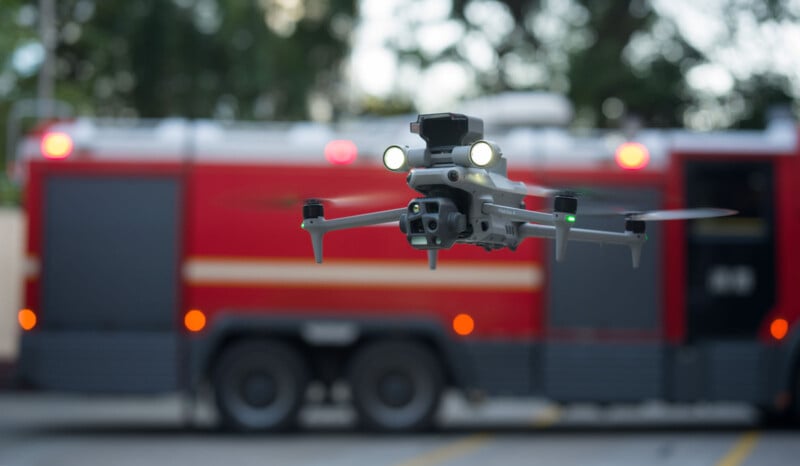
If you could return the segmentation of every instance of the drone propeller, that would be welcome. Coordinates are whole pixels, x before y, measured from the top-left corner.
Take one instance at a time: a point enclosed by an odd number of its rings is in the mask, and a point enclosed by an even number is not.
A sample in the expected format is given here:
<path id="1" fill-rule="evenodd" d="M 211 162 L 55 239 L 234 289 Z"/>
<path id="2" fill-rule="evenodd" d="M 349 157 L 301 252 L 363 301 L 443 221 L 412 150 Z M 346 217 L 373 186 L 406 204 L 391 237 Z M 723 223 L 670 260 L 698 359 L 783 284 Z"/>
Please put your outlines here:
<path id="1" fill-rule="evenodd" d="M 528 196 L 544 198 L 564 197 L 577 198 L 596 198 L 597 194 L 588 189 L 566 188 L 554 188 L 536 184 L 523 182 L 526 191 L 525 195 Z"/>
<path id="2" fill-rule="evenodd" d="M 540 185 L 529 183 L 523 183 L 526 191 L 526 196 L 549 198 L 559 196 L 576 197 L 576 192 L 572 191 L 556 189 Z"/>
<path id="3" fill-rule="evenodd" d="M 399 199 L 397 192 L 374 192 L 368 193 L 345 195 L 333 197 L 314 197 L 314 199 L 326 204 L 339 207 L 353 207 L 370 206 L 388 203 Z"/>
<path id="4" fill-rule="evenodd" d="M 533 183 L 519 182 L 502 183 L 488 174 L 482 173 L 471 173 L 467 176 L 470 181 L 495 190 L 525 196 L 529 196 L 543 198 L 552 198 L 557 196 L 568 197 L 594 197 L 594 194 L 585 189 L 578 190 L 573 188 L 559 189 Z"/>
<path id="5" fill-rule="evenodd" d="M 735 210 L 716 208 L 694 208 L 690 209 L 661 210 L 642 212 L 624 212 L 626 220 L 639 221 L 657 221 L 680 220 L 711 218 L 734 215 L 739 212 Z"/>
<path id="6" fill-rule="evenodd" d="M 404 193 L 385 191 L 376 191 L 367 193 L 347 194 L 337 196 L 303 196 L 297 192 L 280 193 L 268 196 L 255 196 L 239 200 L 243 204 L 252 208 L 285 209 L 295 209 L 303 205 L 306 201 L 311 200 L 327 205 L 343 208 L 360 207 L 367 208 L 403 202 L 406 197 Z"/>

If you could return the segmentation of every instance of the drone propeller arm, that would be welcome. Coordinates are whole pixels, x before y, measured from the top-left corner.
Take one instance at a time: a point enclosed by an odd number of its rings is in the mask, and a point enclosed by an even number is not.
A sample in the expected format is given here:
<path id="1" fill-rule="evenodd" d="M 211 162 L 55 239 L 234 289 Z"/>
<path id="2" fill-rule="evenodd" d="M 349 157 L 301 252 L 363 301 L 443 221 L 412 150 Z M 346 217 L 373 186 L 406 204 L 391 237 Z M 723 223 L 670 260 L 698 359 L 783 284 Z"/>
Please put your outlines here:
<path id="1" fill-rule="evenodd" d="M 553 225 L 555 222 L 555 218 L 553 214 L 533 211 L 505 206 L 491 203 L 484 203 L 482 206 L 482 213 L 489 215 L 499 215 L 513 221 L 528 222 Z"/>
<path id="2" fill-rule="evenodd" d="M 323 254 L 322 241 L 324 234 L 330 231 L 375 225 L 392 222 L 399 221 L 401 215 L 406 212 L 406 208 L 395 209 L 375 212 L 327 220 L 323 216 L 304 219 L 302 226 L 311 236 L 315 259 L 316 263 L 321 263 Z"/>
<path id="3" fill-rule="evenodd" d="M 593 242 L 604 244 L 613 244 L 626 245 L 630 247 L 632 255 L 633 267 L 638 268 L 641 255 L 642 246 L 646 239 L 645 233 L 621 232 L 613 232 L 607 231 L 576 228 L 571 228 L 569 235 L 569 239 L 578 241 Z M 518 232 L 520 239 L 532 237 L 549 238 L 556 238 L 557 232 L 557 228 L 554 226 L 527 223 L 519 227 Z"/>
<path id="4" fill-rule="evenodd" d="M 574 222 L 574 215 L 566 212 L 561 212 L 547 213 L 527 210 L 489 203 L 482 205 L 482 210 L 484 214 L 501 216 L 511 221 L 526 222 L 532 222 L 536 224 L 543 224 L 552 225 L 553 236 L 556 244 L 556 261 L 562 261 L 565 255 L 567 243 L 570 235 L 571 227 L 571 223 Z"/>
<path id="5" fill-rule="evenodd" d="M 325 232 L 343 229 L 352 228 L 375 225 L 397 221 L 400 219 L 400 215 L 406 212 L 406 208 L 399 208 L 390 210 L 374 212 L 370 213 L 332 219 L 327 219 L 320 217 L 313 219 L 307 219 L 306 223 L 312 220 L 316 228 L 321 228 Z"/>

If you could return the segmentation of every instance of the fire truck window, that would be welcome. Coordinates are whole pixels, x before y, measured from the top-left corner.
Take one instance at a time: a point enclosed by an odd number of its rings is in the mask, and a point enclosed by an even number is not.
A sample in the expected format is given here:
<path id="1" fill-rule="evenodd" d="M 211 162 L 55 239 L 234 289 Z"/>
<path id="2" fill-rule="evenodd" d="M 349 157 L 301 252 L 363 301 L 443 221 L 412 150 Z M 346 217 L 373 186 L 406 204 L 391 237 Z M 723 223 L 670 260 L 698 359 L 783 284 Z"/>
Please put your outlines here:
<path id="1" fill-rule="evenodd" d="M 686 166 L 686 206 L 714 206 L 739 210 L 738 216 L 690 221 L 686 229 L 688 334 L 690 339 L 754 337 L 762 320 L 774 303 L 775 292 L 774 257 L 775 252 L 774 231 L 773 167 L 770 162 L 737 162 L 721 161 L 689 161 Z"/>

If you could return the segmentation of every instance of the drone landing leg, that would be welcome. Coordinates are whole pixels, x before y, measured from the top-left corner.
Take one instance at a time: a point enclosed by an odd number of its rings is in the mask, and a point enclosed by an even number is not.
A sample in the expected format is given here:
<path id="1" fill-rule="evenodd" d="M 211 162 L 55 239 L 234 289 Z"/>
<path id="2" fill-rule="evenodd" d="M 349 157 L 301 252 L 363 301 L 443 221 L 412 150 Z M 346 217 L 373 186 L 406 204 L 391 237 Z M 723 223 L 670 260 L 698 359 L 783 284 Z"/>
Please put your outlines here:
<path id="1" fill-rule="evenodd" d="M 307 209 L 308 205 L 304 210 L 304 219 L 301 227 L 309 233 L 311 237 L 315 260 L 318 264 L 322 262 L 322 253 L 323 235 L 328 232 L 337 230 L 375 225 L 392 222 L 397 222 L 402 214 L 406 212 L 406 208 L 381 211 L 327 220 L 322 215 L 322 211 L 317 207 L 314 209 Z"/>
<path id="2" fill-rule="evenodd" d="M 626 245 L 630 247 L 632 253 L 633 267 L 638 269 L 643 245 L 647 238 L 644 233 L 635 233 L 628 231 L 620 233 L 606 231 L 582 229 L 578 228 L 569 228 L 569 240 L 588 242 L 594 242 L 602 244 L 613 244 Z M 519 227 L 519 235 L 520 239 L 532 237 L 549 238 L 555 238 L 558 242 L 558 226 L 553 226 L 527 223 Z M 556 252 L 558 253 L 560 244 L 557 242 Z"/>
<path id="3" fill-rule="evenodd" d="M 643 243 L 639 242 L 640 243 L 632 243 L 629 245 L 631 250 L 632 258 L 633 268 L 639 268 L 642 250 Z"/>
<path id="4" fill-rule="evenodd" d="M 305 219 L 302 228 L 306 230 L 310 234 L 314 256 L 316 263 L 321 263 L 323 256 L 323 237 L 326 231 L 322 224 L 325 220 L 320 217 L 316 219 Z"/>
<path id="5" fill-rule="evenodd" d="M 560 262 L 564 259 L 566 252 L 569 236 L 570 228 L 570 224 L 564 220 L 557 218 L 555 224 L 555 235 L 556 257 L 556 261 Z"/>
<path id="6" fill-rule="evenodd" d="M 438 250 L 432 249 L 427 250 L 427 251 L 429 267 L 430 270 L 435 270 L 437 265 L 437 260 Z"/>

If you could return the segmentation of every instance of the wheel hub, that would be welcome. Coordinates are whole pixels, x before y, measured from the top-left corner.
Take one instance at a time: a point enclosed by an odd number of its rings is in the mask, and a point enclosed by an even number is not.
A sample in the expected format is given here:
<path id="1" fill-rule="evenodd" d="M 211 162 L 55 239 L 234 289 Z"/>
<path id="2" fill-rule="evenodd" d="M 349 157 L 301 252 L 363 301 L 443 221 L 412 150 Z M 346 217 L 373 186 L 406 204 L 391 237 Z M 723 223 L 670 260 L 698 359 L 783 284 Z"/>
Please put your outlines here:
<path id="1" fill-rule="evenodd" d="M 270 374 L 262 373 L 250 373 L 244 379 L 241 386 L 241 394 L 244 401 L 251 406 L 262 407 L 266 406 L 274 402 L 277 395 L 277 385 L 275 379 Z"/>
<path id="2" fill-rule="evenodd" d="M 395 372 L 387 374 L 380 378 L 378 385 L 378 395 L 382 402 L 393 407 L 399 407 L 407 405 L 413 399 L 415 390 L 412 380 L 405 374 Z"/>

